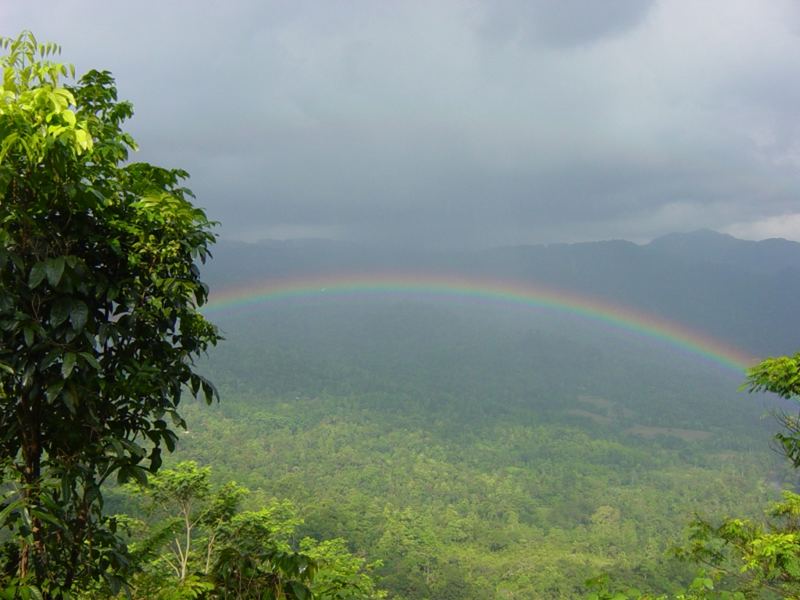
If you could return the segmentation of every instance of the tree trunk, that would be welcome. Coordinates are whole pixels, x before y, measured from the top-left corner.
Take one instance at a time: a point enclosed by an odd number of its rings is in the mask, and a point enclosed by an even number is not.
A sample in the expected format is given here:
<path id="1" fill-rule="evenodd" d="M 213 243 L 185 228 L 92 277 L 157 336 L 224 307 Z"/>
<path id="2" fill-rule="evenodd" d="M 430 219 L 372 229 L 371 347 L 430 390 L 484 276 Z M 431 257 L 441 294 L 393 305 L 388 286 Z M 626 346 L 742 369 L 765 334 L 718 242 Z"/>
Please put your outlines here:
<path id="1" fill-rule="evenodd" d="M 21 427 L 22 446 L 21 446 L 23 462 L 22 467 L 23 484 L 22 493 L 25 510 L 38 506 L 40 493 L 41 460 L 42 454 L 38 403 L 29 397 L 21 403 L 19 414 L 19 420 Z M 43 541 L 41 519 L 31 515 L 31 532 L 32 544 L 23 538 L 20 554 L 19 574 L 22 579 L 33 573 L 37 580 L 41 580 L 44 574 L 45 551 Z"/>

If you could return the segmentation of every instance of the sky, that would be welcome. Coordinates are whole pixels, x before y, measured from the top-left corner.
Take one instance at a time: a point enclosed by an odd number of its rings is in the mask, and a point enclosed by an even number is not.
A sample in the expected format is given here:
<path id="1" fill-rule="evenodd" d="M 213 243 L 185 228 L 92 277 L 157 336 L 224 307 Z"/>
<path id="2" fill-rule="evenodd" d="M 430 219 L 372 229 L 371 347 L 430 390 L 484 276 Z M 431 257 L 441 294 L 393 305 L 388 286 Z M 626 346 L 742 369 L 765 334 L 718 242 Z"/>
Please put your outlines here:
<path id="1" fill-rule="evenodd" d="M 0 35 L 14 36 L 25 28 L 63 47 L 62 58 L 82 72 L 93 68 L 110 70 L 116 77 L 121 97 L 133 102 L 136 112 L 128 127 L 141 147 L 135 159 L 188 170 L 197 200 L 220 225 L 218 233 L 228 239 L 326 238 L 432 247 L 478 247 L 623 238 L 643 242 L 670 232 L 710 228 L 748 239 L 783 237 L 800 241 L 800 4 L 794 0 L 397 0 L 247 0 L 233 1 L 1 0 Z"/>

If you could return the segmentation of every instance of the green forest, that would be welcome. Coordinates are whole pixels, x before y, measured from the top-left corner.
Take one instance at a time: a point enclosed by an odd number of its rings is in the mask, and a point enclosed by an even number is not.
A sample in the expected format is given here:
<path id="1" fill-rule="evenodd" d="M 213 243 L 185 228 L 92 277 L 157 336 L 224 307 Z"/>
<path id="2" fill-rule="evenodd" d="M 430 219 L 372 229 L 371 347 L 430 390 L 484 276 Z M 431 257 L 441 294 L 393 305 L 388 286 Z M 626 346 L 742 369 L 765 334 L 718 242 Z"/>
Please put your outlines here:
<path id="1" fill-rule="evenodd" d="M 762 508 L 793 475 L 768 448 L 773 421 L 760 419 L 767 406 L 736 391 L 739 382 L 727 372 L 713 376 L 684 357 L 670 356 L 585 324 L 553 322 L 551 316 L 509 318 L 487 308 L 454 309 L 410 302 L 362 304 L 321 302 L 253 309 L 219 321 L 227 339 L 210 357 L 207 369 L 226 400 L 217 407 L 191 407 L 192 428 L 183 438 L 177 455 L 212 465 L 220 474 L 294 503 L 303 518 L 302 535 L 343 538 L 382 564 L 375 572 L 384 588 L 395 598 L 575 598 L 586 593 L 585 580 L 602 573 L 644 589 L 668 591 L 685 584 L 694 570 L 669 554 L 681 542 L 692 515 L 761 515 Z M 264 348 L 252 332 L 261 330 L 272 342 Z"/>
<path id="2" fill-rule="evenodd" d="M 419 298 L 412 295 L 279 298 L 229 310 L 207 305 L 218 281 L 204 276 L 216 240 L 215 227 L 185 185 L 189 173 L 130 160 L 137 143 L 123 128 L 133 106 L 118 99 L 114 79 L 104 70 L 81 75 L 57 60 L 59 49 L 28 34 L 2 39 L 0 123 L 0 599 L 162 598 L 304 600 L 669 599 L 800 598 L 800 495 L 796 495 L 800 432 L 794 402 L 800 394 L 800 356 L 767 359 L 742 373 L 662 340 L 566 312 Z M 733 302 L 717 318 L 737 319 Z"/>

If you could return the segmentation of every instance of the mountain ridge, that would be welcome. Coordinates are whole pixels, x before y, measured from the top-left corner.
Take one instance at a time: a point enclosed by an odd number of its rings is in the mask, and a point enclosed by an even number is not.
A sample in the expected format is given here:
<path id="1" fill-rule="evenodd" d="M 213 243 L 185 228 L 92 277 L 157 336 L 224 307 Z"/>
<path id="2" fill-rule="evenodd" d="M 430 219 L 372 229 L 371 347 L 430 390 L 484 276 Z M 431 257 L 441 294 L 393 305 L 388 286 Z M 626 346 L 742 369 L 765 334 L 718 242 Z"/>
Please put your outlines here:
<path id="1" fill-rule="evenodd" d="M 796 298 L 800 296 L 800 242 L 780 241 L 752 242 L 713 232 L 702 231 L 686 234 L 673 234 L 644 245 L 622 240 L 568 244 L 514 246 L 467 252 L 433 252 L 417 249 L 405 252 L 338 243 L 256 244 L 221 242 L 215 250 L 215 259 L 204 267 L 204 274 L 211 288 L 229 288 L 282 278 L 367 274 L 414 273 L 508 280 L 550 287 L 640 311 L 697 329 L 759 356 L 794 351 L 800 338 L 800 326 L 796 319 Z"/>

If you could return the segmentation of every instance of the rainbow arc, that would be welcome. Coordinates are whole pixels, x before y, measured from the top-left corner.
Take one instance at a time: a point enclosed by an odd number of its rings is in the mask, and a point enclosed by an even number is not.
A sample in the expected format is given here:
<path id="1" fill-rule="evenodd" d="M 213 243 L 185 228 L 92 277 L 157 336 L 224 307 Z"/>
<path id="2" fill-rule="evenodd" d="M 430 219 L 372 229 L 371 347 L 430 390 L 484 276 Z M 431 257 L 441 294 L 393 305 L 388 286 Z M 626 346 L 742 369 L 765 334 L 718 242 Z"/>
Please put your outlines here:
<path id="1" fill-rule="evenodd" d="M 262 304 L 283 299 L 300 298 L 386 295 L 391 296 L 411 295 L 449 299 L 465 299 L 546 309 L 577 315 L 586 319 L 607 324 L 614 328 L 659 341 L 741 373 L 757 362 L 757 358 L 725 342 L 685 325 L 629 307 L 611 303 L 580 294 L 519 281 L 436 274 L 401 273 L 393 274 L 380 273 L 376 274 L 345 274 L 276 279 L 214 292 L 204 310 L 209 313 Z"/>

